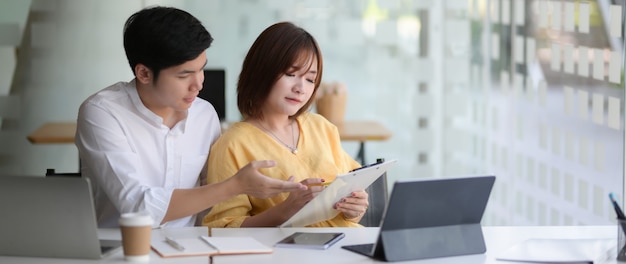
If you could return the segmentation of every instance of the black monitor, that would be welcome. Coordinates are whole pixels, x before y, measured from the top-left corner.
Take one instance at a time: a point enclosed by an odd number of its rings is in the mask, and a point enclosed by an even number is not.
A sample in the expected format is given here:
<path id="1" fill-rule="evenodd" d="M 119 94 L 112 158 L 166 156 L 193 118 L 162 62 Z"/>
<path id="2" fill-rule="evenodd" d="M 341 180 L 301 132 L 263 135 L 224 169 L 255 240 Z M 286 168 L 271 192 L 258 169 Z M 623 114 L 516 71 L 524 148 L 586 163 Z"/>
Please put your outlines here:
<path id="1" fill-rule="evenodd" d="M 200 92 L 198 96 L 199 97 L 206 100 L 212 104 L 217 112 L 220 121 L 224 121 L 226 117 L 225 112 L 225 69 L 204 69 L 204 77 L 203 88 Z"/>

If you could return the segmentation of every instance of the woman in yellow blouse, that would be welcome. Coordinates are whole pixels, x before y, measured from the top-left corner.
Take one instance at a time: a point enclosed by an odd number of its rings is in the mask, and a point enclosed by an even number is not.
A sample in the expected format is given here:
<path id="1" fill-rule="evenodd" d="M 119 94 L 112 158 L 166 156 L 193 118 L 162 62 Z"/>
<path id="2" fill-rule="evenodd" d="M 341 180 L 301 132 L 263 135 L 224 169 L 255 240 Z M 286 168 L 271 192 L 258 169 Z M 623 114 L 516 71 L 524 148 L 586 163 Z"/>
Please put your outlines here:
<path id="1" fill-rule="evenodd" d="M 259 170 L 265 175 L 278 179 L 295 180 L 310 186 L 307 190 L 285 193 L 271 198 L 263 199 L 242 195 L 215 205 L 203 220 L 203 224 L 212 227 L 247 227 L 278 226 L 287 220 L 324 189 L 320 183 L 333 181 L 336 176 L 361 166 L 342 149 L 337 128 L 322 116 L 308 112 L 322 78 L 322 56 L 318 44 L 308 32 L 288 22 L 280 22 L 265 29 L 254 42 L 243 63 L 237 89 L 237 104 L 245 120 L 233 124 L 212 146 L 208 162 L 208 183 L 222 182 L 252 160 L 277 160 L 277 166 Z M 339 212 L 336 217 L 311 225 L 318 227 L 356 227 L 368 205 L 366 191 L 356 191 L 333 206 Z"/>

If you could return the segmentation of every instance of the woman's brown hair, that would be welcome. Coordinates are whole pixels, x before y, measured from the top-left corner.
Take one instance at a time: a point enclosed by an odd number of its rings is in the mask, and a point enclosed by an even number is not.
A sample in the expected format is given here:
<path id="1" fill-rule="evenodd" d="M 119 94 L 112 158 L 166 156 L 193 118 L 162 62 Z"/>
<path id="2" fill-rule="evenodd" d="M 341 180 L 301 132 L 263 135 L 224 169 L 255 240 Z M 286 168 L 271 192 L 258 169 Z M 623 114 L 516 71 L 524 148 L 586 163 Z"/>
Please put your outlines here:
<path id="1" fill-rule="evenodd" d="M 296 117 L 309 109 L 314 99 L 322 78 L 322 71 L 323 67 L 321 51 L 315 39 L 305 30 L 289 22 L 281 22 L 273 25 L 264 30 L 257 38 L 248 52 L 242 66 L 237 87 L 237 102 L 239 110 L 244 117 L 261 118 L 261 107 L 266 100 L 273 86 L 282 75 L 288 72 L 291 67 L 296 66 L 299 70 L 303 67 L 310 68 L 313 62 L 311 58 L 317 59 L 317 74 L 313 93 L 304 106 L 291 117 Z"/>

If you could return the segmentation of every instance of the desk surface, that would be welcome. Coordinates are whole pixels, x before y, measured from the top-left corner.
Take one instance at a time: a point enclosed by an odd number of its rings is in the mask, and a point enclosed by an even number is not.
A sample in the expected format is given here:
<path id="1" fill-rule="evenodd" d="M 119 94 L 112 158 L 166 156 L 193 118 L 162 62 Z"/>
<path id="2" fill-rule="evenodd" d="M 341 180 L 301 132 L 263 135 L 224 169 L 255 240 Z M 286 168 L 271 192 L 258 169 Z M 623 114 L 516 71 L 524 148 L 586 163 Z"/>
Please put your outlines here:
<path id="1" fill-rule="evenodd" d="M 338 127 L 341 139 L 347 141 L 370 141 L 387 140 L 392 136 L 391 132 L 378 122 L 374 121 L 346 121 L 344 125 Z M 73 144 L 76 128 L 76 122 L 50 122 L 43 125 L 27 136 L 27 138 L 31 143 L 36 144 L 65 143 Z"/>
<path id="2" fill-rule="evenodd" d="M 385 140 L 389 139 L 392 135 L 392 133 L 380 123 L 375 121 L 345 121 L 343 125 L 338 126 L 338 128 L 341 140 L 348 141 L 378 141 Z"/>
<path id="3" fill-rule="evenodd" d="M 65 143 L 74 143 L 74 138 L 76 130 L 76 122 L 49 122 L 51 123 L 46 123 L 33 132 L 26 137 L 31 143 L 36 144 Z"/>
<path id="4" fill-rule="evenodd" d="M 235 228 L 233 229 L 211 229 L 211 236 L 251 236 L 265 244 L 271 246 L 280 239 L 297 231 L 318 232 L 338 231 L 346 233 L 346 237 L 325 251 L 307 249 L 275 248 L 272 254 L 237 255 L 209 257 L 197 257 L 161 258 L 152 251 L 150 263 L 213 263 L 217 264 L 228 263 L 269 263 L 273 264 L 290 263 L 306 264 L 335 263 L 374 263 L 375 261 L 364 256 L 341 249 L 341 245 L 368 243 L 373 243 L 377 236 L 378 228 Z M 560 238 L 581 239 L 590 238 L 603 239 L 607 238 L 617 240 L 617 228 L 613 226 L 555 226 L 497 227 L 482 227 L 488 251 L 484 254 L 471 255 L 403 262 L 398 263 L 460 264 L 475 263 L 515 263 L 509 262 L 496 261 L 495 256 L 512 246 L 529 238 Z M 124 263 L 122 251 L 120 250 L 114 254 L 104 259 L 95 261 L 85 260 L 34 258 L 0 256 L 0 263 L 45 263 L 49 264 L 66 263 Z M 100 229 L 99 233 L 101 238 L 108 239 L 119 239 L 121 233 L 116 229 Z M 612 259 L 606 263 L 618 263 Z M 176 238 L 176 232 L 170 234 Z M 184 229 L 180 229 L 182 234 Z"/>
<path id="5" fill-rule="evenodd" d="M 411 261 L 399 262 L 398 263 L 458 264 L 479 263 L 514 263 L 494 260 L 497 255 L 518 243 L 531 238 L 607 238 L 614 239 L 617 246 L 617 228 L 613 226 L 591 226 L 545 227 L 483 227 L 483 232 L 487 249 L 486 254 L 481 254 Z M 346 237 L 326 251 L 322 251 L 303 249 L 289 249 L 275 248 L 274 253 L 270 255 L 258 256 L 249 255 L 227 256 L 219 256 L 213 257 L 213 263 L 269 263 L 292 263 L 296 259 L 298 264 L 341 263 L 385 263 L 342 249 L 341 245 L 372 243 L 376 240 L 379 228 L 310 228 L 306 232 L 326 232 L 337 231 L 346 232 Z M 269 245 L 296 231 L 301 231 L 301 229 L 256 228 L 254 229 L 211 229 L 211 236 L 252 236 L 263 243 Z M 618 263 L 614 260 L 607 263 Z"/>

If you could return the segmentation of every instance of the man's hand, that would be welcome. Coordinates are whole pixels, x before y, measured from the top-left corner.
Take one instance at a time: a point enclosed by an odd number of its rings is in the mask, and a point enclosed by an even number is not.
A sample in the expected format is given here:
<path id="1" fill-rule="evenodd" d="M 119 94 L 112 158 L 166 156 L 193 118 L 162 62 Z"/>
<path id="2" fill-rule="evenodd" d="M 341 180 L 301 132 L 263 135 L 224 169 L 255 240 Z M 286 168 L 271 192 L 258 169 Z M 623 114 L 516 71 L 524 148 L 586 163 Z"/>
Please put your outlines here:
<path id="1" fill-rule="evenodd" d="M 260 173 L 258 169 L 265 168 L 270 168 L 276 165 L 275 161 L 266 160 L 262 161 L 252 161 L 237 172 L 231 179 L 233 179 L 244 194 L 260 198 L 267 198 L 272 197 L 284 192 L 292 192 L 302 190 L 307 190 L 307 186 L 298 182 L 293 182 L 293 176 L 287 181 L 275 179 L 271 178 Z"/>

